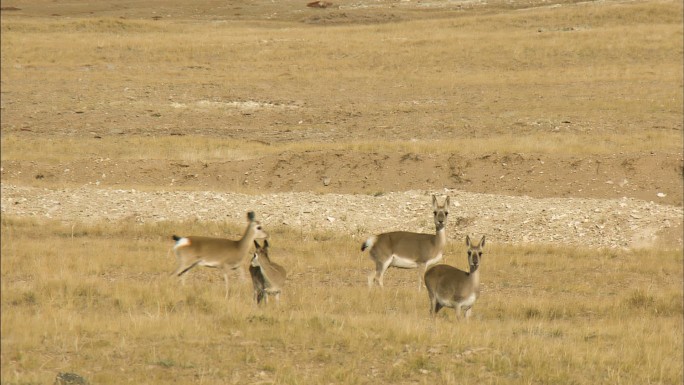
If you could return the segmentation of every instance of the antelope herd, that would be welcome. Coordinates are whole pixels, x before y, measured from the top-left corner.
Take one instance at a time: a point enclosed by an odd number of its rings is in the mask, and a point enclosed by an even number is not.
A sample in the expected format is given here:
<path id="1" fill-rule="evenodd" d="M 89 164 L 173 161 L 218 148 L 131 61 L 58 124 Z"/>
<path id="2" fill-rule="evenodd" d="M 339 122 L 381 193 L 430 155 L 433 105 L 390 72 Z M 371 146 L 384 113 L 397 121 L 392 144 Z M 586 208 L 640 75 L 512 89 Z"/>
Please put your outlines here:
<path id="1" fill-rule="evenodd" d="M 424 284 L 427 288 L 430 306 L 430 313 L 434 316 L 443 307 L 455 308 L 458 319 L 463 311 L 466 319 L 470 317 L 473 305 L 479 296 L 479 267 L 485 242 L 484 235 L 476 245 L 471 240 L 469 236 L 466 237 L 469 271 L 462 271 L 452 266 L 438 263 L 442 260 L 446 241 L 446 225 L 451 199 L 447 196 L 443 203 L 439 203 L 437 197 L 432 195 L 432 203 L 435 234 L 427 234 L 402 231 L 389 232 L 371 236 L 361 245 L 361 252 L 369 248 L 370 259 L 375 263 L 375 269 L 368 275 L 368 284 L 370 288 L 376 283 L 382 288 L 384 275 L 389 266 L 405 269 L 419 269 L 418 291 Z M 253 295 L 257 304 L 268 302 L 268 295 L 274 296 L 277 304 L 285 282 L 287 273 L 284 267 L 270 260 L 268 237 L 261 224 L 255 220 L 255 213 L 251 210 L 247 215 L 248 224 L 241 238 L 236 240 L 198 236 L 179 237 L 173 234 L 174 246 L 178 267 L 172 274 L 181 278 L 184 284 L 184 274 L 197 265 L 221 269 L 223 273 L 227 298 L 229 292 L 228 277 L 229 270 L 238 270 L 240 278 L 244 281 L 244 266 L 253 244 L 255 248 L 249 263 L 249 271 L 254 288 Z M 263 245 L 259 244 L 258 240 L 263 240 Z"/>

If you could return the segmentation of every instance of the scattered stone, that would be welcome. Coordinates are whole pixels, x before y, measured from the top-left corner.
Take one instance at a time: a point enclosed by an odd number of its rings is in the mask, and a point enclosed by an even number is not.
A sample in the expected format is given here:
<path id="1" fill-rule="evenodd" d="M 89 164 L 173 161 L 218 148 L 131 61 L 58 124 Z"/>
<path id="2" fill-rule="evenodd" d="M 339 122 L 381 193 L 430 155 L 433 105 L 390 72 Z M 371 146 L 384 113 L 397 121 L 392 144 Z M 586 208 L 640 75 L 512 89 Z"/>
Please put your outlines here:
<path id="1" fill-rule="evenodd" d="M 434 191 L 386 192 L 379 196 L 355 194 L 275 193 L 255 195 L 210 191 L 147 191 L 100 188 L 93 185 L 76 188 L 53 189 L 11 185 L 3 183 L 0 195 L 2 214 L 23 217 L 48 217 L 70 221 L 126 220 L 134 211 L 136 223 L 152 223 L 168 218 L 219 222 L 228 221 L 242 224 L 244 213 L 239 210 L 226 211 L 226 207 L 252 207 L 266 226 L 286 224 L 296 227 L 302 231 L 319 231 L 322 226 L 342 233 L 357 234 L 359 226 L 363 226 L 364 236 L 383 231 L 394 230 L 432 232 L 430 197 Z M 500 244 L 541 243 L 579 244 L 589 247 L 632 247 L 643 228 L 652 228 L 655 234 L 662 229 L 682 224 L 682 208 L 625 198 L 609 200 L 605 199 L 553 198 L 538 199 L 527 197 L 472 193 L 454 190 L 438 192 L 450 195 L 452 215 L 447 226 L 447 236 L 460 244 L 467 233 L 472 236 L 487 235 L 488 239 Z M 411 214 L 407 218 L 407 206 Z"/>
<path id="2" fill-rule="evenodd" d="M 327 8 L 333 5 L 333 3 L 332 2 L 324 1 L 315 1 L 307 3 L 307 7 L 316 8 Z"/>

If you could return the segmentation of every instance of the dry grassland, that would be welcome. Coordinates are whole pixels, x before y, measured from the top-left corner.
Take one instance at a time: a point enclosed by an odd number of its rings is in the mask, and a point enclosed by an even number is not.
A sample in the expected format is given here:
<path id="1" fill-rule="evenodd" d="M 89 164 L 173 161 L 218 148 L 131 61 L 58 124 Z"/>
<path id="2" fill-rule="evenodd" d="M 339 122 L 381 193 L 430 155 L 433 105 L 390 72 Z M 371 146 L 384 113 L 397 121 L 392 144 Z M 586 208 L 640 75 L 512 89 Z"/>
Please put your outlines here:
<path id="1" fill-rule="evenodd" d="M 17 5 L 23 11 L 2 12 L 2 161 L 32 168 L 45 177 L 38 181 L 2 170 L 3 181 L 58 188 L 68 182 L 46 170 L 74 161 L 60 170 L 90 167 L 98 159 L 125 159 L 212 162 L 265 158 L 287 153 L 315 163 L 319 155 L 343 152 L 372 163 L 391 155 L 461 154 L 465 165 L 483 156 L 543 156 L 552 168 L 580 162 L 602 162 L 606 174 L 598 182 L 630 180 L 629 187 L 609 197 L 627 196 L 650 200 L 662 189 L 669 189 L 663 203 L 682 205 L 680 186 L 682 161 L 682 4 L 676 1 L 581 3 L 468 3 L 445 10 L 408 2 L 378 1 L 364 9 L 359 2 L 340 2 L 340 9 L 314 11 L 292 1 L 255 1 L 222 6 L 214 2 L 168 2 L 177 9 L 145 14 L 159 5 L 142 4 L 92 5 L 76 1 L 66 4 L 35 2 Z M 484 193 L 507 171 L 500 166 L 481 182 L 470 176 L 454 187 Z M 585 170 L 581 180 L 553 181 L 582 189 L 583 197 L 604 197 L 590 192 L 597 176 Z M 631 163 L 650 156 L 655 163 L 641 173 L 654 178 L 631 179 Z M 168 166 L 155 171 L 167 180 L 178 179 Z M 368 188 L 354 187 L 359 192 L 384 191 L 380 184 Z M 201 15 L 205 6 L 227 13 Z M 76 186 L 95 181 L 80 179 L 69 183 Z M 532 165 L 526 164 L 513 172 L 527 172 Z M 267 188 L 253 184 L 244 190 Z M 555 164 L 550 157 L 563 158 Z M 127 181 L 125 187 L 138 188 Z"/>
<path id="2" fill-rule="evenodd" d="M 186 135 L 249 137 L 276 145 L 292 141 L 340 143 L 375 140 L 374 151 L 383 151 L 382 141 L 425 141 L 423 152 L 438 147 L 448 151 L 470 146 L 469 139 L 480 138 L 476 148 L 481 151 L 558 151 L 567 136 L 571 145 L 560 151 L 586 153 L 605 146 L 603 151 L 680 150 L 682 89 L 673 85 L 682 84 L 681 4 L 668 2 L 638 4 L 580 5 L 506 12 L 465 14 L 446 18 L 381 24 L 317 27 L 280 21 L 218 22 L 149 21 L 105 18 L 43 19 L 4 17 L 2 26 L 3 134 L 28 141 L 26 129 L 48 136 L 166 135 L 181 132 Z M 190 138 L 170 137 L 170 149 L 181 151 Z M 10 112 L 24 103 L 32 104 L 23 120 Z M 449 138 L 449 149 L 429 142 Z M 84 156 L 110 147 L 101 142 Z M 546 138 L 553 127 L 559 126 L 555 140 Z M 35 89 L 36 94 L 25 95 L 19 87 Z M 241 107 L 234 103 L 258 103 L 250 109 Z M 329 134 L 324 137 L 311 135 L 311 130 Z M 504 135 L 504 140 L 482 141 Z M 507 147 L 510 138 L 516 138 L 512 148 Z M 577 142 L 593 143 L 588 149 Z M 66 119 L 78 113 L 77 121 Z"/>
<path id="3" fill-rule="evenodd" d="M 537 138 L 503 135 L 492 138 L 472 138 L 416 141 L 404 141 L 390 142 L 379 140 L 355 140 L 351 138 L 347 141 L 322 143 L 310 142 L 295 142 L 275 145 L 231 139 L 199 137 L 185 138 L 182 142 L 172 137 L 93 138 L 67 138 L 59 140 L 40 138 L 29 140 L 15 136 L 6 137 L 2 142 L 3 160 L 59 162 L 86 158 L 136 160 L 171 159 L 181 161 L 215 161 L 256 159 L 285 152 L 301 153 L 315 151 L 365 153 L 373 152 L 416 154 L 448 154 L 456 152 L 468 155 L 497 152 L 547 154 L 569 153 L 575 155 L 613 154 L 628 149 L 632 151 L 642 151 L 646 148 L 657 148 L 675 151 L 679 145 L 670 133 L 657 132 L 637 134 L 626 137 L 607 134 L 595 135 L 589 143 L 582 135 L 567 135 L 559 137 L 541 135 Z"/>
<path id="4" fill-rule="evenodd" d="M 664 162 L 682 184 L 682 2 L 676 1 L 558 3 L 464 2 L 463 8 L 408 10 L 409 2 L 378 1 L 363 9 L 360 2 L 341 1 L 341 9 L 293 12 L 294 2 L 165 2 L 178 7 L 143 16 L 125 2 L 15 2 L 20 11 L 2 13 L 2 182 L 59 188 L 62 182 L 41 174 L 41 167 L 63 168 L 62 162 L 81 160 L 90 168 L 94 159 L 192 161 L 258 160 L 269 155 L 348 152 L 359 156 L 402 153 L 418 158 L 430 154 L 487 154 L 574 157 L 627 154 L 625 169 L 647 156 Z M 484 288 L 469 322 L 458 322 L 450 308 L 431 320 L 426 291 L 415 291 L 416 271 L 389 270 L 383 290 L 366 288 L 366 277 L 372 265 L 351 234 L 311 231 L 290 227 L 269 228 L 272 258 L 290 272 L 281 305 L 254 306 L 249 282 L 232 281 L 230 298 L 224 299 L 222 276 L 209 268 L 191 270 L 184 287 L 168 275 L 175 269 L 171 233 L 239 237 L 239 223 L 101 221 L 91 223 L 3 216 L 1 224 L 2 384 L 48 384 L 59 371 L 80 373 L 94 384 L 629 384 L 682 384 L 684 322 L 682 248 L 651 247 L 633 250 L 598 250 L 581 246 L 503 245 L 488 241 L 481 268 Z M 446 262 L 465 269 L 465 244 L 449 242 Z M 8 164 L 37 167 L 26 182 L 8 169 Z M 233 16 L 211 18 L 203 11 L 219 8 Z M 594 184 L 600 162 L 595 161 L 585 179 Z M 128 187 L 165 190 L 141 180 Z M 140 2 L 145 12 L 162 7 L 159 2 Z M 560 184 L 562 170 L 546 182 Z M 258 188 L 229 185 L 250 192 Z"/>
<path id="5" fill-rule="evenodd" d="M 68 225 L 51 222 L 2 219 L 2 379 L 7 384 L 48 383 L 57 371 L 75 371 L 97 383 L 200 383 L 204 384 L 247 383 L 307 384 L 334 383 L 454 384 L 475 382 L 521 384 L 573 383 L 676 384 L 682 381 L 682 254 L 651 249 L 630 252 L 541 247 L 500 247 L 495 244 L 485 254 L 482 267 L 483 292 L 470 322 L 459 322 L 448 308 L 435 321 L 429 317 L 426 291 L 416 292 L 414 271 L 389 270 L 385 290 L 368 290 L 365 282 L 371 263 L 349 236 L 334 234 L 302 234 L 287 228 L 271 229 L 273 259 L 287 267 L 290 276 L 280 306 L 255 307 L 251 298 L 251 284 L 232 281 L 230 299 L 224 299 L 221 275 L 209 268 L 190 271 L 185 287 L 167 275 L 176 267 L 167 233 L 223 234 L 223 225 L 192 223 Z M 450 263 L 465 268 L 465 245 L 450 244 L 447 253 Z M 241 228 L 229 226 L 229 234 L 239 234 Z"/>

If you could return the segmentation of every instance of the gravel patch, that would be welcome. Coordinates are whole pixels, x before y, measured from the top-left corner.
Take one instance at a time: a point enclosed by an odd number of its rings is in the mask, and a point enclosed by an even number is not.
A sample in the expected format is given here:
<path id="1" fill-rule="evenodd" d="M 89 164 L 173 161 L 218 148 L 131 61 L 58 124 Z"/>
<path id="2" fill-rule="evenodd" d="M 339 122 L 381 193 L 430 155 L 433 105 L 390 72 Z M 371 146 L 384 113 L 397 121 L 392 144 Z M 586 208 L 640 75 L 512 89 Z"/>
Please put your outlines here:
<path id="1" fill-rule="evenodd" d="M 655 241 L 659 231 L 682 224 L 683 208 L 626 198 L 612 200 L 569 198 L 535 198 L 472 193 L 452 190 L 392 192 L 377 196 L 352 194 L 277 193 L 260 195 L 206 191 L 147 191 L 85 187 L 79 188 L 49 189 L 2 184 L 1 210 L 3 215 L 56 219 L 65 221 L 92 222 L 133 218 L 140 223 L 170 220 L 185 220 L 242 222 L 246 211 L 253 210 L 265 226 L 290 226 L 306 232 L 328 231 L 341 232 L 363 239 L 372 234 L 395 230 L 433 232 L 430 197 L 432 193 L 451 196 L 452 203 L 447 231 L 449 239 L 462 239 L 467 234 L 475 235 L 486 234 L 489 242 L 512 244 L 538 243 L 617 248 L 647 247 Z"/>

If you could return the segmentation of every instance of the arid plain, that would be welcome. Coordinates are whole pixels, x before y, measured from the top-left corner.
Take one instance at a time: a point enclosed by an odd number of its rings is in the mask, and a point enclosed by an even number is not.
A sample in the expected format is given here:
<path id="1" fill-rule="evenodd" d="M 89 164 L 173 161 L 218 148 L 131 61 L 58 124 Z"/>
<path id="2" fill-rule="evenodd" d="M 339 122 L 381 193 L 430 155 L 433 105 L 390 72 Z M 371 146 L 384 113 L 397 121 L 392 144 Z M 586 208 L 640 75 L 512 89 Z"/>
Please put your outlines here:
<path id="1" fill-rule="evenodd" d="M 1 133 L 2 137 L 2 384 L 51 384 L 58 372 L 77 372 L 92 383 L 311 384 L 450 384 L 473 383 L 526 384 L 681 384 L 683 353 L 682 190 L 683 49 L 681 1 L 335 1 L 324 9 L 293 1 L 116 1 L 106 2 L 2 1 Z M 426 291 L 415 289 L 416 271 L 389 269 L 383 289 L 365 287 L 372 262 L 358 248 L 369 235 L 391 230 L 432 232 L 430 195 L 452 196 L 445 262 L 466 269 L 465 235 L 488 237 L 482 264 L 482 293 L 468 322 L 458 320 L 449 308 L 431 320 Z M 221 273 L 207 268 L 191 270 L 184 286 L 168 276 L 175 268 L 171 234 L 240 237 L 246 212 L 253 209 L 269 233 L 272 258 L 289 270 L 281 305 L 254 306 L 250 283 L 232 279 L 230 296 L 225 300 Z"/>

